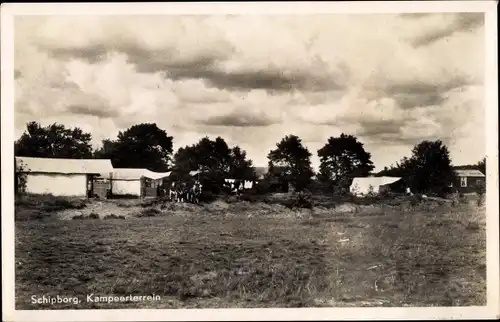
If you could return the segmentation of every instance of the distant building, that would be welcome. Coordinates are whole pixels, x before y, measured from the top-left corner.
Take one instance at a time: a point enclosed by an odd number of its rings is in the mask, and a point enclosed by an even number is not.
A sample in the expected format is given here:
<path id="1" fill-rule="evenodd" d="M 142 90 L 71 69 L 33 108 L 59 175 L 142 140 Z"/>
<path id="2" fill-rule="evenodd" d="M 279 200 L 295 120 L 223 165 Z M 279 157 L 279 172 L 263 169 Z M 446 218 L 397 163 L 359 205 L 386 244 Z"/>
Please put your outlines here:
<path id="1" fill-rule="evenodd" d="M 451 185 L 455 188 L 460 192 L 467 193 L 480 192 L 480 190 L 485 188 L 486 178 L 484 174 L 480 171 L 476 169 L 469 169 L 465 170 L 454 170 L 457 176 L 457 180 Z"/>
<path id="2" fill-rule="evenodd" d="M 39 194 L 51 194 L 57 196 L 73 196 L 86 197 L 94 194 L 94 178 L 99 176 L 103 173 L 109 173 L 113 171 L 111 161 L 107 159 L 67 159 L 45 158 L 21 157 L 15 157 L 17 186 L 19 187 L 19 183 L 21 175 L 25 176 L 26 183 L 24 188 L 26 193 Z"/>

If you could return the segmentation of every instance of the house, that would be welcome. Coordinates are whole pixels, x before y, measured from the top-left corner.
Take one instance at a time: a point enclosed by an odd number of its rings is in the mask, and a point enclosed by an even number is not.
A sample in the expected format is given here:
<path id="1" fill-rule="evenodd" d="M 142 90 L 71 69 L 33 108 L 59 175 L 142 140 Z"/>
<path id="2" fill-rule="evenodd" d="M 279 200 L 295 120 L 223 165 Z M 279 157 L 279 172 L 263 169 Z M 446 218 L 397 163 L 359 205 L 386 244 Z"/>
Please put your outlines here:
<path id="1" fill-rule="evenodd" d="M 476 169 L 470 169 L 460 170 L 456 169 L 455 172 L 457 176 L 457 180 L 451 185 L 454 187 L 460 192 L 465 193 L 476 193 L 480 192 L 480 190 L 485 188 L 486 178 L 484 174 L 480 171 Z"/>
<path id="2" fill-rule="evenodd" d="M 350 192 L 355 195 L 360 196 L 366 195 L 370 193 L 377 194 L 386 191 L 391 191 L 396 188 L 401 188 L 402 178 L 398 177 L 383 177 L 358 177 L 354 178 L 350 186 Z"/>
<path id="3" fill-rule="evenodd" d="M 123 168 L 115 168 L 108 174 L 102 174 L 101 178 L 110 181 L 111 194 L 114 196 L 124 196 L 147 197 L 154 197 L 158 196 L 157 189 L 162 183 L 164 178 L 169 177 L 171 172 L 166 172 L 160 173 L 151 171 L 147 169 Z"/>
<path id="4" fill-rule="evenodd" d="M 67 159 L 45 158 L 23 157 L 15 157 L 16 169 L 16 177 L 18 181 L 18 186 L 22 175 L 25 180 L 25 192 L 35 194 L 51 194 L 57 196 L 73 196 L 86 197 L 90 195 L 94 195 L 94 178 L 103 173 L 109 173 L 113 171 L 112 165 L 110 159 Z"/>

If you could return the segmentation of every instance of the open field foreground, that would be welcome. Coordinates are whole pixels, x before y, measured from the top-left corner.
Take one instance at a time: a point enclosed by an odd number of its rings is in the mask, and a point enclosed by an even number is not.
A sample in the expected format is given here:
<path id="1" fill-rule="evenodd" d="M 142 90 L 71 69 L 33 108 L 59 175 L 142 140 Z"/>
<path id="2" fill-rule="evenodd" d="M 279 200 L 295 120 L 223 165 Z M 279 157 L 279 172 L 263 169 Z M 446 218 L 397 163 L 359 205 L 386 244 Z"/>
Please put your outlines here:
<path id="1" fill-rule="evenodd" d="M 353 202 L 333 205 L 317 203 L 313 209 L 290 209 L 277 204 L 220 201 L 200 206 L 195 205 L 130 201 L 76 201 L 47 197 L 43 200 L 27 196 L 16 200 L 16 309 L 177 308 L 371 306 L 461 306 L 486 304 L 486 280 L 485 263 L 486 241 L 485 209 L 472 200 L 455 203 L 426 200 L 393 202 L 380 201 L 370 205 Z M 87 302 L 86 295 L 98 296 L 159 295 L 161 299 L 153 301 L 109 303 Z M 31 304 L 32 295 L 79 297 L 82 303 Z"/>

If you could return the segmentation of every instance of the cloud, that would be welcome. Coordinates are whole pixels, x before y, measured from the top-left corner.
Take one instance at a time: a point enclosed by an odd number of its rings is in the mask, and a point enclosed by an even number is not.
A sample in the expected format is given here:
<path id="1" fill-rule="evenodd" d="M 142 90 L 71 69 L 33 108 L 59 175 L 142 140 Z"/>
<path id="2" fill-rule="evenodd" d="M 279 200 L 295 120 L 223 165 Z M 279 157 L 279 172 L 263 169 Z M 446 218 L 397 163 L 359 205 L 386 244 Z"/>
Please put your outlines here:
<path id="1" fill-rule="evenodd" d="M 71 105 L 67 106 L 67 111 L 70 113 L 77 115 L 90 115 L 98 117 L 107 118 L 114 116 L 116 116 L 117 115 L 111 112 L 107 111 L 106 112 L 106 108 L 102 106 L 96 105 L 93 106 L 89 104 L 74 104 L 76 105 Z"/>
<path id="2" fill-rule="evenodd" d="M 419 19 L 427 17 L 434 15 L 434 13 L 401 13 L 403 14 L 399 14 L 400 19 L 401 18 L 412 19 Z"/>
<path id="3" fill-rule="evenodd" d="M 282 45 L 300 46 L 295 39 L 291 38 L 290 32 L 282 28 L 275 28 L 274 35 L 286 40 L 266 52 L 258 49 L 254 51 L 248 50 L 248 43 L 242 42 L 241 38 L 253 38 L 252 34 L 240 33 L 235 36 L 222 29 L 235 25 L 235 29 L 242 28 L 240 20 L 228 18 L 214 18 L 172 17 L 160 20 L 156 19 L 146 20 L 142 17 L 124 18 L 113 17 L 106 20 L 79 18 L 69 21 L 60 17 L 52 19 L 44 20 L 44 27 L 37 30 L 36 47 L 60 59 L 80 59 L 92 63 L 104 61 L 109 53 L 123 53 L 139 73 L 160 73 L 171 80 L 202 79 L 209 85 L 222 89 L 266 89 L 274 91 L 287 91 L 291 89 L 297 89 L 314 91 L 345 88 L 349 72 L 346 65 L 339 62 L 338 66 L 331 66 L 319 56 L 306 52 L 301 53 L 300 59 L 283 63 L 283 58 L 271 57 L 271 62 L 260 65 L 262 54 L 287 56 Z M 54 41 L 52 35 L 56 28 L 71 28 L 80 29 L 69 41 Z M 160 30 L 168 30 L 164 37 L 170 41 L 144 39 L 144 33 L 157 33 Z M 84 32 L 99 32 L 102 36 L 85 37 Z M 126 25 L 140 26 L 132 29 Z M 266 46 L 274 47 L 272 42 Z M 90 23 L 96 24 L 89 28 Z M 197 31 L 204 30 L 203 34 Z"/>
<path id="4" fill-rule="evenodd" d="M 473 81 L 464 77 L 457 77 L 459 76 L 446 80 L 438 79 L 434 82 L 408 81 L 397 83 L 388 83 L 381 91 L 386 95 L 396 100 L 400 107 L 405 109 L 410 108 L 426 106 L 433 106 L 440 105 L 445 99 L 445 95 L 448 91 L 465 86 L 474 84 Z"/>
<path id="5" fill-rule="evenodd" d="M 484 25 L 484 13 L 456 13 L 454 14 L 447 14 L 450 18 L 444 23 L 440 27 L 429 30 L 412 39 L 411 42 L 414 47 L 426 46 L 445 38 L 449 37 L 458 32 L 470 32 L 476 28 Z M 434 17 L 429 15 L 428 15 L 424 17 Z"/>
<path id="6" fill-rule="evenodd" d="M 254 115 L 251 115 L 238 112 L 233 112 L 233 113 L 220 116 L 214 116 L 198 122 L 207 125 L 221 126 L 236 127 L 263 127 L 277 123 L 278 121 L 268 117 L 266 114 L 262 113 Z"/>
<path id="7" fill-rule="evenodd" d="M 342 132 L 356 135 L 363 141 L 378 168 L 392 163 L 409 152 L 419 140 L 440 138 L 449 143 L 455 160 L 479 159 L 485 152 L 482 144 L 474 144 L 474 153 L 469 153 L 471 142 L 485 142 L 480 130 L 484 127 L 483 79 L 484 75 L 484 37 L 483 16 L 475 14 L 326 15 L 257 16 L 49 16 L 15 17 L 15 79 L 16 133 L 21 133 L 25 121 L 36 120 L 47 122 L 59 119 L 68 124 L 78 124 L 92 131 L 95 145 L 103 138 L 112 137 L 129 126 L 143 122 L 155 122 L 173 136 L 175 148 L 191 143 L 206 135 L 223 137 L 229 142 L 240 145 L 258 165 L 266 165 L 266 153 L 284 136 L 291 133 L 298 134 L 313 153 L 331 136 L 338 136 Z"/>

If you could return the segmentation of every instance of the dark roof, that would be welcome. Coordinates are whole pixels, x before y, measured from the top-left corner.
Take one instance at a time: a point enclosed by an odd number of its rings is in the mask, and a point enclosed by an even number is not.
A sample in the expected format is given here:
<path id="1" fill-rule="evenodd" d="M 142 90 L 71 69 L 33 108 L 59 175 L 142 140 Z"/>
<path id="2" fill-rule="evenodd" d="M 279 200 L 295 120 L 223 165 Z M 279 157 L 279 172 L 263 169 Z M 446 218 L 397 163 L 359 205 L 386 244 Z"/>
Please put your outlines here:
<path id="1" fill-rule="evenodd" d="M 461 177 L 485 177 L 485 175 L 480 171 L 476 169 L 469 169 L 465 170 L 455 170 L 456 174 Z"/>

